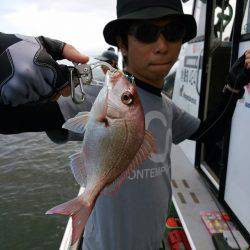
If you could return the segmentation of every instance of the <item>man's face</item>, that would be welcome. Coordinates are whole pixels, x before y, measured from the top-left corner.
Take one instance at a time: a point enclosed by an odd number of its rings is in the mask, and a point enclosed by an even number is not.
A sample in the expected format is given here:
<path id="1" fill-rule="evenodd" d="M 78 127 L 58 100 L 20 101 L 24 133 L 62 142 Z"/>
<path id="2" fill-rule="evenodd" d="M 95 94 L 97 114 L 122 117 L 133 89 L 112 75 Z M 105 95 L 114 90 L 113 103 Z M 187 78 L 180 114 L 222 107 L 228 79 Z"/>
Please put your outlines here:
<path id="1" fill-rule="evenodd" d="M 167 41 L 161 33 L 155 42 L 149 43 L 144 43 L 137 40 L 134 36 L 129 34 L 128 37 L 128 49 L 125 48 L 125 53 L 128 61 L 127 70 L 132 74 L 139 79 L 143 81 L 151 84 L 156 87 L 161 88 L 163 84 L 164 78 L 168 73 L 173 65 L 177 61 L 180 50 L 181 49 L 182 41 L 173 42 Z M 149 22 L 160 27 L 164 27 L 166 24 L 170 24 L 172 20 L 166 19 L 162 19 L 160 20 L 156 20 Z"/>

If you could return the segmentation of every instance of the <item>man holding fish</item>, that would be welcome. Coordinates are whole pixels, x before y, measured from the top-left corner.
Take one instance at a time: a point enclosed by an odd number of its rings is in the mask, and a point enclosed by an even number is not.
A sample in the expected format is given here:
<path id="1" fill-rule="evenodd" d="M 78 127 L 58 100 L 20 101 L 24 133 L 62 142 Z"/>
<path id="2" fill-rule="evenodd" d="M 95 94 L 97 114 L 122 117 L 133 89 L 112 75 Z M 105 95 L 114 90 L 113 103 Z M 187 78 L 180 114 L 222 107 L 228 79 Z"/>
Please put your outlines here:
<path id="1" fill-rule="evenodd" d="M 165 227 L 165 221 L 171 199 L 171 164 L 170 155 L 172 142 L 177 144 L 186 139 L 205 141 L 212 137 L 220 138 L 228 125 L 238 98 L 242 95 L 243 88 L 250 80 L 250 74 L 247 70 L 250 66 L 250 55 L 249 51 L 236 62 L 230 71 L 228 79 L 222 95 L 220 104 L 213 116 L 202 122 L 179 108 L 170 100 L 162 96 L 161 91 L 165 77 L 178 58 L 182 44 L 190 40 L 196 36 L 196 24 L 193 16 L 184 14 L 180 0 L 117 0 L 117 19 L 110 22 L 104 27 L 104 35 L 106 42 L 120 49 L 126 62 L 126 72 L 107 72 L 106 82 L 94 103 L 90 113 L 88 113 L 90 107 L 84 103 L 76 108 L 66 98 L 61 98 L 52 105 L 59 106 L 65 120 L 75 115 L 79 111 L 83 111 L 79 115 L 67 121 L 63 127 L 78 133 L 85 133 L 82 150 L 71 157 L 71 168 L 78 183 L 86 188 L 82 196 L 48 210 L 48 214 L 58 213 L 73 216 L 73 230 L 72 245 L 79 239 L 84 228 L 84 233 L 82 249 L 99 250 L 143 250 L 147 249 L 152 250 L 159 249 Z M 65 132 L 66 141 L 70 133 Z M 46 113 L 42 115 L 46 120 Z"/>
<path id="2" fill-rule="evenodd" d="M 146 159 L 146 155 L 134 154 L 126 165 L 128 172 L 124 170 L 121 174 L 117 174 L 119 183 L 122 178 L 122 185 L 116 190 L 117 181 L 110 185 L 108 181 L 102 183 L 96 174 L 94 179 L 100 184 L 93 185 L 87 178 L 93 178 L 93 170 L 89 172 L 89 154 L 92 150 L 88 148 L 84 137 L 83 152 L 83 157 L 73 155 L 71 168 L 75 168 L 75 158 L 84 162 L 80 166 L 85 165 L 87 173 L 86 188 L 88 192 L 83 194 L 74 200 L 67 202 L 49 210 L 49 214 L 57 213 L 71 215 L 73 219 L 73 228 L 72 245 L 77 241 L 79 233 L 84 226 L 83 249 L 151 249 L 159 249 L 165 227 L 165 222 L 171 197 L 170 151 L 172 142 L 176 144 L 186 139 L 204 141 L 212 137 L 219 137 L 218 131 L 224 130 L 228 124 L 228 118 L 232 116 L 232 112 L 244 86 L 250 81 L 249 73 L 244 68 L 245 61 L 249 65 L 248 59 L 242 58 L 235 64 L 230 73 L 229 80 L 222 95 L 219 108 L 212 117 L 201 123 L 200 121 L 177 107 L 172 101 L 162 96 L 161 91 L 165 76 L 177 60 L 182 44 L 190 40 L 196 36 L 196 24 L 193 16 L 183 14 L 180 1 L 172 0 L 117 0 L 117 19 L 110 22 L 104 27 L 104 35 L 106 42 L 120 49 L 126 62 L 126 74 L 134 79 L 141 102 L 144 112 L 145 126 L 147 138 L 141 144 L 141 150 L 144 143 L 150 145 L 147 152 L 151 157 Z M 92 132 L 92 140 L 89 139 L 89 124 L 86 119 L 87 114 L 68 120 L 64 127 L 77 132 L 82 132 L 84 122 L 86 126 L 87 140 L 91 146 L 95 131 Z M 107 169 L 113 169 L 114 164 L 100 164 L 100 152 L 105 151 L 106 156 L 113 153 L 104 146 L 105 150 L 97 145 L 97 159 L 93 165 L 100 171 L 103 167 Z M 121 108 L 118 104 L 118 100 L 114 96 L 116 108 L 112 110 L 112 105 L 107 105 L 111 117 L 125 118 L 121 115 Z M 123 159 L 123 147 L 115 148 L 122 143 L 113 143 L 114 157 L 110 162 L 114 162 Z M 130 141 L 137 142 L 137 136 L 130 136 L 124 130 L 121 134 Z M 109 115 L 104 116 L 102 111 L 100 118 L 109 126 Z M 90 202 L 88 203 L 89 191 L 93 195 L 92 189 L 97 190 Z M 112 196 L 106 193 L 111 189 L 116 189 Z M 137 115 L 136 124 L 141 123 L 140 115 Z M 78 170 L 73 169 L 75 177 L 79 175 L 79 167 Z M 139 167 L 133 161 L 138 161 L 137 156 L 141 159 Z M 240 82 L 236 80 L 240 71 L 242 78 Z M 120 75 L 119 83 L 126 80 Z M 139 140 L 142 132 L 137 132 Z M 109 91 L 116 91 L 112 86 Z M 103 130 L 109 129 L 103 125 Z M 103 179 L 109 175 L 103 174 Z M 113 99 L 107 96 L 108 101 Z M 249 58 L 248 52 L 245 58 Z M 110 85 L 110 79 L 106 83 Z M 113 145 L 110 141 L 107 145 Z M 113 181 L 117 178 L 113 176 Z M 131 106 L 135 105 L 132 101 Z"/>

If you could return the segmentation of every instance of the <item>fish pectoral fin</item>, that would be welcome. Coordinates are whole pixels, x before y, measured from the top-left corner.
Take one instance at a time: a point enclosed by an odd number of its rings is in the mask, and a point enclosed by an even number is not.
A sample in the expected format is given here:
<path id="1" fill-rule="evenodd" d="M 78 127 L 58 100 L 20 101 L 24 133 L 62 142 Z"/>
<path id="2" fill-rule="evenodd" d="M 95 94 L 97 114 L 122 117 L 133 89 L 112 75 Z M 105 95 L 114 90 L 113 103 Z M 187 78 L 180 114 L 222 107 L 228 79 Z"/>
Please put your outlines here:
<path id="1" fill-rule="evenodd" d="M 153 153 L 156 153 L 156 142 L 153 136 L 149 131 L 145 130 L 145 133 L 143 142 L 141 146 L 137 152 L 134 158 L 127 169 L 126 172 L 128 172 L 128 174 L 135 169 L 140 166 L 143 162 L 145 160 Z"/>
<path id="2" fill-rule="evenodd" d="M 156 141 L 154 137 L 150 131 L 146 130 L 145 131 L 144 140 L 142 144 L 140 149 L 142 149 L 144 153 L 145 154 L 147 155 L 145 159 L 151 154 L 154 153 L 156 153 Z"/>
<path id="3" fill-rule="evenodd" d="M 121 174 L 119 178 L 118 178 L 113 182 L 111 190 L 110 187 L 107 192 L 104 193 L 114 193 L 122 184 L 133 170 L 137 169 L 143 162 L 145 160 L 149 157 L 151 153 L 156 153 L 156 142 L 153 136 L 149 131 L 145 130 L 145 134 L 143 142 L 141 146 L 133 159 L 126 170 Z"/>
<path id="4" fill-rule="evenodd" d="M 75 179 L 80 186 L 86 186 L 86 180 L 87 176 L 86 171 L 83 160 L 83 154 L 80 152 L 74 154 L 69 157 L 70 159 L 70 164 L 71 170 L 75 178 Z"/>
<path id="5" fill-rule="evenodd" d="M 66 129 L 74 132 L 83 134 L 85 129 L 85 125 L 87 124 L 89 117 L 89 113 L 91 112 L 80 112 L 74 117 L 69 119 L 63 124 L 62 128 L 64 128 Z"/>

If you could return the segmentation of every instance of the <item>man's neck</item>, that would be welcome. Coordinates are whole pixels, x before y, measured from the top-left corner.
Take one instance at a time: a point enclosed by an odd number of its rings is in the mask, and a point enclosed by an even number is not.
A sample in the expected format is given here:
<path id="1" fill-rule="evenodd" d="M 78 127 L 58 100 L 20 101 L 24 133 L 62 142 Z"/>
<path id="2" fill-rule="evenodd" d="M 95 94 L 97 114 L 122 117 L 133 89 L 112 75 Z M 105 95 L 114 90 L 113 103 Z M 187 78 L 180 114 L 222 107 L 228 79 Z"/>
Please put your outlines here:
<path id="1" fill-rule="evenodd" d="M 123 70 L 127 72 L 131 75 L 132 75 L 139 80 L 144 83 L 152 86 L 156 88 L 162 89 L 164 84 L 164 79 L 159 79 L 149 80 L 142 75 L 141 75 L 136 72 L 135 72 L 128 67 Z"/>
<path id="2" fill-rule="evenodd" d="M 133 75 L 128 71 L 123 71 L 130 76 L 133 76 L 135 81 L 135 84 L 139 87 L 150 93 L 161 97 L 161 92 L 162 88 L 155 87 L 154 85 L 150 84 L 145 82 L 140 79 L 139 79 L 134 75 Z"/>

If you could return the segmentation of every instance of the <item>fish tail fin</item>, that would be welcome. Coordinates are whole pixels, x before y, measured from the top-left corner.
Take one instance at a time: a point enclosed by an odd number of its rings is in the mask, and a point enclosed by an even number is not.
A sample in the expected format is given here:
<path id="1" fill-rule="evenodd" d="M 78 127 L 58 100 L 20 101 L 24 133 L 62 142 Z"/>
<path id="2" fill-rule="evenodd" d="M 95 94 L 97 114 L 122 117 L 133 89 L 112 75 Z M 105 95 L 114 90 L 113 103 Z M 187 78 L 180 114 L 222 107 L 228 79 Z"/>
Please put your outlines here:
<path id="1" fill-rule="evenodd" d="M 46 214 L 58 214 L 67 215 L 72 217 L 72 234 L 71 245 L 74 245 L 80 238 L 83 232 L 83 230 L 91 213 L 92 209 L 92 206 L 83 200 L 82 196 L 78 196 L 78 197 L 69 201 L 54 207 L 46 212 Z"/>
<path id="2" fill-rule="evenodd" d="M 79 211 L 72 215 L 72 232 L 71 245 L 74 245 L 81 237 L 83 233 L 84 228 L 90 215 L 91 211 L 84 207 L 84 209 L 79 210 Z"/>

